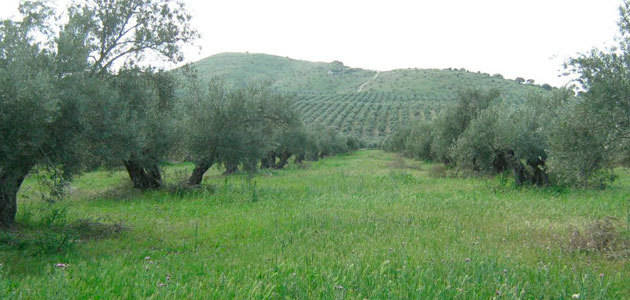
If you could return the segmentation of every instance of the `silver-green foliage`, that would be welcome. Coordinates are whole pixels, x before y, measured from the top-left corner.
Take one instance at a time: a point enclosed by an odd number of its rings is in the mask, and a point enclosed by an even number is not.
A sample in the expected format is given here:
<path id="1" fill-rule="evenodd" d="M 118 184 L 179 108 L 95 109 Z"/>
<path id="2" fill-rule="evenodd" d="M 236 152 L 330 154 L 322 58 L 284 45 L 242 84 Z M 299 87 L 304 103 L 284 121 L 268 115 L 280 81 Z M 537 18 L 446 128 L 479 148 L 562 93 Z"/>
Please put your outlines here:
<path id="1" fill-rule="evenodd" d="M 302 127 L 300 117 L 291 109 L 289 97 L 272 91 L 265 85 L 252 86 L 245 88 L 229 90 L 220 81 L 211 81 L 206 87 L 192 76 L 188 82 L 188 90 L 183 100 L 184 108 L 187 117 L 181 122 L 181 131 L 186 133 L 186 140 L 185 147 L 189 157 L 199 164 L 205 163 L 211 165 L 215 163 L 223 163 L 228 170 L 241 165 L 247 170 L 252 171 L 257 168 L 257 163 L 264 155 L 281 147 L 293 150 L 299 140 L 293 141 L 285 137 L 294 135 Z"/>
<path id="2" fill-rule="evenodd" d="M 43 36 L 50 37 L 49 22 L 52 16 L 51 8 L 41 4 L 26 2 L 20 9 L 25 16 L 21 21 L 2 20 L 0 24 L 0 227 L 10 225 L 13 221 L 17 207 L 16 194 L 22 182 L 32 167 L 42 163 L 52 166 L 62 165 L 67 173 L 77 164 L 72 160 L 74 151 L 72 144 L 75 138 L 72 129 L 77 126 L 76 105 L 76 97 L 65 92 L 64 79 L 58 76 L 59 69 L 55 62 L 54 49 L 48 45 L 36 41 Z"/>
<path id="3" fill-rule="evenodd" d="M 551 166 L 558 174 L 562 181 L 583 186 L 602 185 L 611 179 L 609 169 L 619 162 L 627 161 L 630 136 L 630 1 L 625 0 L 621 5 L 619 23 L 620 38 L 618 46 L 606 50 L 595 49 L 570 60 L 567 66 L 578 78 L 577 83 L 581 91 L 580 100 L 566 107 L 558 117 L 550 133 Z"/>
<path id="4" fill-rule="evenodd" d="M 139 129 L 138 122 L 124 122 L 125 118 L 135 120 L 147 116 L 140 124 L 156 124 L 152 110 L 147 106 L 148 115 L 132 114 L 145 108 L 131 108 L 126 97 L 131 87 L 114 84 L 125 72 L 116 74 L 115 70 L 123 65 L 132 70 L 146 58 L 154 54 L 175 61 L 181 60 L 181 45 L 189 42 L 196 37 L 196 32 L 189 27 L 190 18 L 183 6 L 168 0 L 86 0 L 73 2 L 65 17 L 57 13 L 44 1 L 23 1 L 20 7 L 21 20 L 0 20 L 0 146 L 0 226 L 13 224 L 16 208 L 16 194 L 24 178 L 35 165 L 44 163 L 63 168 L 67 176 L 81 164 L 83 158 L 102 160 L 124 160 L 121 149 L 138 149 L 137 145 L 151 145 L 151 134 L 158 135 L 165 132 L 158 130 L 146 130 L 142 133 L 127 136 L 128 130 Z M 90 140 L 98 140 L 109 147 L 96 147 Z M 161 99 L 163 89 L 158 85 L 157 91 Z M 109 145 L 105 141 L 117 141 Z M 59 20 L 68 20 L 63 25 Z"/>
<path id="5" fill-rule="evenodd" d="M 450 150 L 460 136 L 470 124 L 470 122 L 476 118 L 480 112 L 487 108 L 491 103 L 496 102 L 500 94 L 497 90 L 484 91 L 472 89 L 459 92 L 457 103 L 443 112 L 434 122 L 433 133 L 433 137 L 431 147 L 432 156 L 440 162 L 449 163 L 453 161 Z"/>

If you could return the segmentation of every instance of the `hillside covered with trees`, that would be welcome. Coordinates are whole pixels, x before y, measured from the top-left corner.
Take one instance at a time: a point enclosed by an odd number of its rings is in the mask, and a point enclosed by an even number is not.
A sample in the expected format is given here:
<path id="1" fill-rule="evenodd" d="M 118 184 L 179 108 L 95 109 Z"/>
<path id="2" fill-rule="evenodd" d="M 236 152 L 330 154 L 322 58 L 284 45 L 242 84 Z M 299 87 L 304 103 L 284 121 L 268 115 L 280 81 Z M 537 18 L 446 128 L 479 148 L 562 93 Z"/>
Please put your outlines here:
<path id="1" fill-rule="evenodd" d="M 514 80 L 505 79 L 499 74 L 491 74 L 470 72 L 463 69 L 402 69 L 383 72 L 349 67 L 338 61 L 328 63 L 320 62 L 311 62 L 264 54 L 236 53 L 222 53 L 201 60 L 191 65 L 198 71 L 201 82 L 217 78 L 231 87 L 243 87 L 260 82 L 267 82 L 278 92 L 296 95 L 295 107 L 305 118 L 307 125 L 318 124 L 335 128 L 347 134 L 357 136 L 373 146 L 377 146 L 401 125 L 413 120 L 431 120 L 445 107 L 456 102 L 458 91 L 466 89 L 492 89 L 500 92 L 500 96 L 506 103 L 519 104 L 532 94 L 544 94 L 553 88 L 547 84 L 536 85 L 533 80 L 518 78 Z"/>

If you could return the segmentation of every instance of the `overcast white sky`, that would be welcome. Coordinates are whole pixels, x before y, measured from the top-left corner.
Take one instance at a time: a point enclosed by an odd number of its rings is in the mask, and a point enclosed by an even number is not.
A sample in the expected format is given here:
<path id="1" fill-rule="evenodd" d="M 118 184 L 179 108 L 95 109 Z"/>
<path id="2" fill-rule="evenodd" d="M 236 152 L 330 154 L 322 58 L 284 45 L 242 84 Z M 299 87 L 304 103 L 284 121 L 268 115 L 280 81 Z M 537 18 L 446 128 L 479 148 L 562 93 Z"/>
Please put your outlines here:
<path id="1" fill-rule="evenodd" d="M 288 0 L 227 0 L 223 1 L 185 0 L 194 17 L 193 21 L 202 36 L 198 44 L 201 49 L 191 47 L 187 51 L 187 61 L 193 61 L 221 52 L 237 52 L 266 53 L 314 61 L 342 60 L 348 66 L 379 70 L 414 67 L 421 68 L 444 68 L 453 67 L 489 73 L 500 73 L 509 78 L 521 77 L 534 79 L 539 83 L 546 82 L 557 86 L 565 84 L 567 79 L 558 77 L 562 72 L 562 63 L 569 57 L 592 48 L 610 45 L 617 32 L 618 7 L 621 0 L 422 0 L 411 1 L 393 0 L 318 0 L 314 1 Z M 0 0 L 0 18 L 15 15 L 19 0 Z M 56 0 L 60 7 L 70 1 Z"/>

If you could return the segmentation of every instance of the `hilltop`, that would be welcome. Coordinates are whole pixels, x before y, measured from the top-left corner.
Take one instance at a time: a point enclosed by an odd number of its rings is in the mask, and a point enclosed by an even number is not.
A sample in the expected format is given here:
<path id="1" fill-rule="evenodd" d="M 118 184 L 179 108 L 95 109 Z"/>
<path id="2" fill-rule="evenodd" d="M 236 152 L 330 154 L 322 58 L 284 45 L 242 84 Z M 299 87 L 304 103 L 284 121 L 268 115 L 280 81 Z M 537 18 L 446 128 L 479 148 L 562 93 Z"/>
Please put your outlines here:
<path id="1" fill-rule="evenodd" d="M 201 60 L 193 64 L 198 70 L 202 81 L 218 77 L 231 87 L 240 87 L 255 82 L 268 81 L 276 90 L 297 95 L 295 106 L 304 116 L 307 124 L 321 123 L 358 136 L 373 144 L 377 144 L 400 124 L 411 119 L 431 119 L 445 106 L 453 102 L 459 90 L 472 88 L 500 90 L 505 102 L 517 104 L 523 101 L 529 94 L 546 92 L 550 87 L 514 80 L 505 79 L 499 74 L 493 75 L 459 69 L 400 69 L 389 71 L 378 71 L 349 67 L 339 61 L 327 62 L 312 62 L 265 54 L 235 53 L 221 53 Z"/>

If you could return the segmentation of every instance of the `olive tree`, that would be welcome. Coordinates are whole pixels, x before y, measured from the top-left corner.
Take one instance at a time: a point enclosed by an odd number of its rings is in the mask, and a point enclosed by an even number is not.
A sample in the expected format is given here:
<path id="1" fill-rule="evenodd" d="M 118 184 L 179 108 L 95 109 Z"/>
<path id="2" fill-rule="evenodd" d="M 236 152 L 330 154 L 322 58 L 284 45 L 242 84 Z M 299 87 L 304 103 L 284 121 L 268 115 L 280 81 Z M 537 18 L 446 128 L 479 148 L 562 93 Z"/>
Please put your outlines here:
<path id="1" fill-rule="evenodd" d="M 106 86 L 109 91 L 108 98 L 101 94 L 98 101 L 86 103 L 83 121 L 85 127 L 82 141 L 84 145 L 84 157 L 87 167 L 112 166 L 124 165 L 135 187 L 141 189 L 160 188 L 162 181 L 158 163 L 165 158 L 172 146 L 175 138 L 175 125 L 173 114 L 175 86 L 174 79 L 171 75 L 165 72 L 157 72 L 151 69 L 125 68 L 106 80 L 101 80 Z"/>
<path id="2" fill-rule="evenodd" d="M 594 186 L 603 186 L 611 178 L 607 168 L 610 164 L 613 156 L 612 151 L 619 148 L 608 148 L 610 131 L 601 126 L 601 120 L 589 110 L 585 110 L 584 104 L 575 103 L 565 108 L 554 122 L 548 133 L 549 139 L 550 167 L 559 183 L 570 185 L 576 185 L 584 187 Z"/>
<path id="3" fill-rule="evenodd" d="M 77 124 L 75 103 L 76 97 L 65 98 L 60 90 L 66 80 L 58 76 L 58 69 L 55 64 L 54 49 L 37 41 L 35 37 L 49 34 L 49 23 L 53 14 L 50 8 L 40 3 L 28 3 L 19 9 L 24 16 L 20 21 L 3 20 L 0 24 L 0 227 L 10 226 L 14 221 L 17 208 L 17 193 L 23 181 L 33 167 L 38 164 L 56 165 L 63 164 L 68 175 L 75 165 L 72 158 L 74 151 L 71 146 L 75 138 L 72 130 Z"/>
<path id="4" fill-rule="evenodd" d="M 458 138 L 466 129 L 472 120 L 476 118 L 479 113 L 499 98 L 500 93 L 496 90 L 483 91 L 482 90 L 468 90 L 460 91 L 458 95 L 456 104 L 443 112 L 434 122 L 432 143 L 431 146 L 432 156 L 437 160 L 446 164 L 451 163 L 453 159 L 450 155 L 450 150 Z"/>
<path id="5" fill-rule="evenodd" d="M 270 168 L 281 169 L 287 164 L 290 157 L 294 155 L 297 163 L 301 162 L 304 158 L 305 153 L 307 150 L 308 136 L 300 119 L 294 119 L 289 127 L 284 128 L 284 127 L 279 128 L 277 135 L 274 142 L 277 146 L 266 155 L 261 161 L 261 168 Z M 276 156 L 278 160 L 276 163 Z"/>
<path id="6" fill-rule="evenodd" d="M 9 226 L 14 223 L 17 206 L 17 193 L 23 180 L 34 166 L 45 163 L 56 167 L 61 166 L 68 177 L 75 170 L 81 158 L 86 156 L 115 155 L 117 151 L 105 151 L 81 155 L 87 142 L 81 140 L 87 133 L 95 135 L 112 136 L 119 134 L 114 115 L 118 112 L 107 109 L 126 106 L 116 101 L 126 101 L 117 91 L 111 90 L 116 70 L 123 65 L 132 66 L 143 64 L 143 58 L 153 55 L 161 56 L 173 61 L 182 61 L 181 46 L 193 40 L 198 35 L 189 25 L 190 17 L 182 5 L 169 0 L 74 0 L 66 18 L 62 18 L 44 1 L 25 1 L 20 5 L 21 20 L 1 20 L 0 31 L 0 145 L 0 226 Z M 101 109 L 92 112 L 95 118 L 88 118 L 81 114 L 92 109 Z M 68 19 L 66 24 L 57 24 L 62 19 Z"/>
<path id="7" fill-rule="evenodd" d="M 502 161 L 503 155 L 506 151 L 505 147 L 506 141 L 500 130 L 502 129 L 499 123 L 503 123 L 500 119 L 508 113 L 504 107 L 495 106 L 481 111 L 477 117 L 471 121 L 469 125 L 458 138 L 451 149 L 449 154 L 457 168 L 463 170 L 469 170 L 485 174 L 504 171 L 505 167 Z"/>
<path id="8" fill-rule="evenodd" d="M 570 60 L 567 65 L 568 70 L 578 76 L 577 83 L 580 90 L 579 101 L 567 107 L 555 124 L 550 137 L 551 144 L 550 151 L 553 155 L 553 167 L 565 183 L 586 186 L 593 184 L 600 185 L 607 176 L 607 170 L 617 161 L 627 161 L 630 137 L 630 1 L 624 0 L 620 8 L 619 29 L 621 38 L 617 47 L 603 50 L 595 49 Z"/>
<path id="9" fill-rule="evenodd" d="M 290 137 L 295 136 L 295 132 L 301 125 L 300 117 L 290 108 L 290 99 L 283 95 L 275 93 L 266 85 L 254 85 L 249 87 L 229 90 L 221 82 L 214 80 L 210 81 L 207 86 L 198 81 L 194 70 L 187 74 L 188 85 L 183 100 L 187 117 L 181 124 L 187 133 L 185 148 L 195 163 L 195 168 L 189 180 L 189 184 L 194 185 L 200 184 L 206 171 L 216 163 L 224 164 L 226 174 L 233 173 L 240 165 L 247 171 L 253 172 L 258 166 L 258 162 L 268 158 L 271 152 L 281 153 L 281 164 L 285 164 L 294 149 L 294 141 L 290 141 Z"/>
<path id="10" fill-rule="evenodd" d="M 570 91 L 559 89 L 550 94 L 534 94 L 529 96 L 524 103 L 518 106 L 508 106 L 504 104 L 494 105 L 482 111 L 476 118 L 471 121 L 470 125 L 460 136 L 451 151 L 452 156 L 458 169 L 471 171 L 484 174 L 494 174 L 509 171 L 513 172 L 516 185 L 526 184 L 545 185 L 550 183 L 549 175 L 550 171 L 547 163 L 550 156 L 550 149 L 557 138 L 551 136 L 553 124 L 560 119 L 561 110 L 565 109 L 572 96 Z"/>
<path id="11" fill-rule="evenodd" d="M 422 121 L 415 123 L 406 125 L 399 128 L 384 142 L 384 149 L 388 151 L 400 152 L 407 157 L 428 161 L 432 160 L 431 146 L 433 139 L 433 124 L 428 121 Z"/>
<path id="12" fill-rule="evenodd" d="M 104 86 L 115 91 L 116 95 L 99 107 L 90 107 L 102 116 L 96 120 L 104 121 L 103 127 L 116 130 L 100 132 L 87 131 L 86 138 L 91 141 L 92 148 L 99 147 L 106 150 L 96 152 L 101 161 L 119 161 L 123 163 L 135 187 L 142 189 L 156 188 L 161 186 L 161 177 L 158 163 L 163 157 L 172 143 L 171 109 L 174 98 L 174 79 L 163 72 L 157 72 L 151 68 L 142 68 L 138 67 L 146 57 L 158 56 L 177 63 L 183 59 L 181 46 L 192 41 L 198 35 L 189 25 L 190 17 L 182 4 L 167 0 L 89 0 L 76 1 L 69 11 L 69 22 L 63 34 L 72 36 L 70 45 L 82 44 L 84 50 L 82 59 L 87 63 L 86 76 L 96 77 L 102 80 Z M 98 128 L 89 124 L 95 119 L 85 119 L 88 128 Z M 117 66 L 122 69 L 113 72 Z M 111 115 L 111 111 L 115 111 L 116 115 Z"/>

